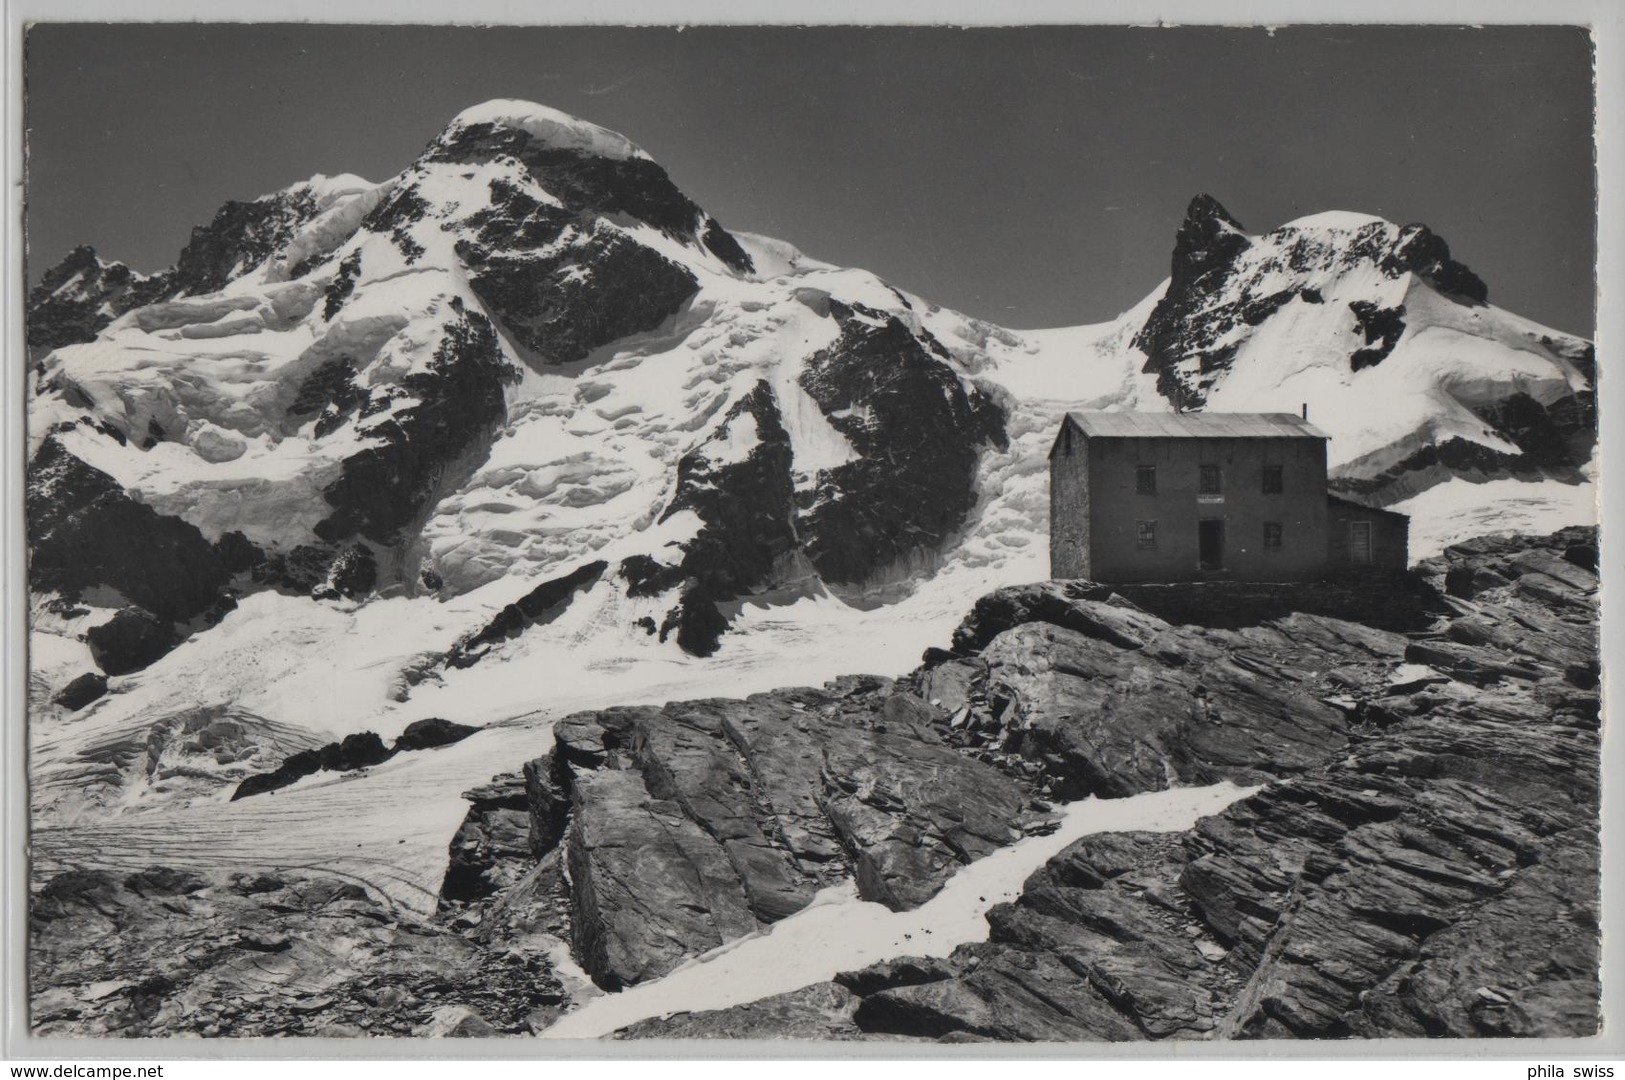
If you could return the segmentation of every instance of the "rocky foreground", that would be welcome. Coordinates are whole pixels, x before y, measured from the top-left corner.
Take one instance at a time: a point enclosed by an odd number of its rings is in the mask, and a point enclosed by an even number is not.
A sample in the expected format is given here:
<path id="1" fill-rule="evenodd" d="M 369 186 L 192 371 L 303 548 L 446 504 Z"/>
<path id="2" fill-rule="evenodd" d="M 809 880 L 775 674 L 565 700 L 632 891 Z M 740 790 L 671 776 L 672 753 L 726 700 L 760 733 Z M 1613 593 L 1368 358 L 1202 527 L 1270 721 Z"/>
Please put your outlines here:
<path id="1" fill-rule="evenodd" d="M 1061 606 L 1050 588 L 1017 592 L 1021 622 L 996 636 L 982 655 L 992 681 L 1016 672 L 1041 706 L 1024 744 L 1116 764 L 1123 784 L 1147 783 L 1179 762 L 1202 770 L 1249 767 L 1199 749 L 1206 741 L 1244 747 L 1250 737 L 1282 739 L 1281 779 L 1180 837 L 1124 832 L 1079 840 L 1027 881 L 1020 899 L 989 912 L 989 941 L 961 947 L 947 960 L 899 958 L 769 1001 L 711 1014 L 686 1014 L 636 1024 L 625 1037 L 910 1035 L 951 1041 L 1384 1036 L 1580 1036 L 1598 1031 L 1598 675 L 1594 620 L 1595 548 L 1579 529 L 1542 539 L 1469 541 L 1421 568 L 1446 591 L 1448 612 L 1435 633 L 1405 636 L 1295 618 L 1241 632 L 1228 659 L 1170 650 L 1173 641 L 1215 638 L 1183 627 L 1100 647 L 1089 601 Z M 1307 708 L 1301 729 L 1248 730 L 1240 740 L 1210 734 L 1250 720 L 1207 683 L 1233 668 L 1258 674 L 1281 695 L 1313 697 L 1348 716 L 1346 728 Z M 1130 651 L 1146 656 L 1139 688 L 1125 687 L 1108 662 Z M 1344 664 L 1316 671 L 1303 661 L 1327 650 L 1329 632 L 1340 635 Z M 1382 689 L 1363 682 L 1373 659 L 1405 664 Z M 1019 661 L 1007 659 L 1020 636 L 1048 642 Z M 1062 712 L 1084 702 L 1093 707 L 1085 720 Z M 1120 703 L 1137 722 L 1111 724 Z"/>
<path id="2" fill-rule="evenodd" d="M 228 877 L 157 869 L 129 876 L 84 869 L 38 883 L 31 910 L 34 1026 L 41 1034 L 514 1034 L 544 1030 L 570 996 L 554 970 L 561 939 L 589 978 L 609 991 L 657 979 L 693 956 L 793 915 L 822 887 L 852 879 L 860 896 L 900 911 L 921 905 L 961 866 L 1053 824 L 1055 802 L 1230 780 L 1265 787 L 1185 834 L 1103 833 L 1072 844 L 988 915 L 989 937 L 943 958 L 900 958 L 763 1002 L 636 1023 L 623 1036 L 1064 1040 L 1411 1035 L 1584 1035 L 1598 1028 L 1598 711 L 1594 533 L 1568 529 L 1551 537 L 1472 540 L 1384 588 L 1427 627 L 1406 632 L 1299 612 L 1238 626 L 1174 625 L 1101 586 L 1068 581 L 1001 590 L 979 602 L 953 643 L 904 680 L 853 677 L 816 689 L 576 714 L 557 722 L 554 750 L 478 790 L 452 846 L 439 916 L 419 925 L 350 886 L 285 869 Z"/>

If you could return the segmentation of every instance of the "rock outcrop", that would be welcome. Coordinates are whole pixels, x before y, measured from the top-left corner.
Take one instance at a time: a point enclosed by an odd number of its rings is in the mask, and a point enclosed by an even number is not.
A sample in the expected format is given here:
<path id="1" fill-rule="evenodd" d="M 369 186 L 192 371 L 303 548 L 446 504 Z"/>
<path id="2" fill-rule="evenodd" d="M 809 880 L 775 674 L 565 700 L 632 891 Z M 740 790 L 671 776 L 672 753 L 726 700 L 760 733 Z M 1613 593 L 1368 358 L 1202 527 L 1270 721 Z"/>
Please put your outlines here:
<path id="1" fill-rule="evenodd" d="M 70 711 L 76 711 L 83 708 L 103 696 L 107 691 L 108 684 L 105 676 L 97 672 L 88 672 L 70 681 L 53 699 L 55 703 Z"/>
<path id="2" fill-rule="evenodd" d="M 902 910 L 922 904 L 960 866 L 1046 824 L 1047 798 L 1118 797 L 1186 783 L 1258 782 L 1309 772 L 1346 747 L 1361 722 L 1360 701 L 1384 693 L 1410 642 L 1399 633 L 1298 613 L 1238 629 L 1171 625 L 1096 584 L 1063 582 L 1001 590 L 981 600 L 955 636 L 955 645 L 905 680 L 853 679 L 826 688 L 579 714 L 557 723 L 555 752 L 526 766 L 534 852 L 546 860 L 562 849 L 568 870 L 563 900 L 577 957 L 599 983 L 612 989 L 656 978 L 685 959 L 800 910 L 817 889 L 852 876 L 862 897 Z M 478 804 L 470 816 L 470 851 L 481 851 Z M 1418 605 L 1437 593 L 1412 584 Z M 493 863 L 469 860 L 483 875 Z"/>
<path id="3" fill-rule="evenodd" d="M 25 502 L 33 589 L 75 599 L 90 587 L 105 586 L 166 623 L 184 622 L 222 605 L 222 591 L 232 578 L 216 549 L 195 526 L 135 501 L 107 474 L 88 465 L 68 452 L 56 438 L 46 437 L 30 464 Z"/>
<path id="4" fill-rule="evenodd" d="M 438 717 L 411 722 L 388 747 L 375 732 L 360 732 L 345 736 L 342 740 L 290 755 L 271 771 L 247 776 L 236 788 L 231 797 L 232 801 L 281 789 L 318 772 L 350 772 L 381 764 L 399 753 L 432 749 L 453 744 L 474 733 L 479 728 L 455 723 Z"/>
<path id="5" fill-rule="evenodd" d="M 1120 797 L 1180 784 L 1253 783 L 1308 770 L 1345 745 L 1358 719 L 1360 697 L 1377 693 L 1406 652 L 1408 639 L 1396 633 L 1320 615 L 1295 613 L 1239 629 L 1172 625 L 1126 601 L 1107 586 L 1084 582 L 1053 582 L 998 590 L 981 599 L 953 636 L 957 655 L 941 654 L 917 676 L 923 694 L 954 712 L 948 724 L 956 740 L 993 760 L 1035 772 L 1049 793 L 1068 799 L 1091 795 Z"/>
<path id="6" fill-rule="evenodd" d="M 1599 1026 L 1599 715 L 1592 533 L 1578 528 L 1539 538 L 1491 538 L 1457 545 L 1420 568 L 1431 582 L 1461 596 L 1432 633 L 1398 640 L 1347 624 L 1338 650 L 1356 665 L 1405 659 L 1384 685 L 1362 681 L 1343 690 L 1349 725 L 1315 756 L 1287 742 L 1288 774 L 1185 834 L 1107 833 L 1077 841 L 1027 880 L 1019 900 L 990 909 L 988 941 L 960 947 L 948 960 L 894 960 L 785 997 L 799 1007 L 745 1007 L 640 1025 L 626 1036 L 726 1031 L 759 1037 L 817 1026 L 821 1035 L 1041 1041 L 1252 1038 L 1570 1036 L 1593 1034 Z M 999 611 L 1062 613 L 1052 593 L 1002 598 Z M 1138 624 L 1118 618 L 1109 649 L 1130 650 Z M 1048 622 L 1019 624 L 997 635 L 986 651 L 997 652 L 1026 626 L 1062 627 Z M 1326 625 L 1298 624 L 1294 639 L 1325 642 Z M 1155 783 L 1127 754 L 1117 760 L 1120 774 Z M 1160 668 L 1154 644 L 1142 642 L 1141 668 Z M 1034 655 L 1065 655 L 1049 642 Z M 1061 700 L 1045 689 L 1028 700 Z"/>
<path id="7" fill-rule="evenodd" d="M 464 793 L 471 806 L 451 844 L 449 863 L 441 889 L 442 910 L 455 910 L 460 905 L 513 890 L 532 870 L 535 862 L 531 836 L 530 802 L 522 773 L 497 775 L 490 783 Z M 512 908 L 516 898 L 504 895 L 505 907 Z"/>
<path id="8" fill-rule="evenodd" d="M 580 714 L 559 721 L 553 755 L 526 768 L 537 849 L 544 854 L 561 845 L 568 861 L 575 952 L 582 965 L 603 986 L 614 989 L 662 975 L 687 958 L 747 934 L 805 907 L 817 889 L 853 877 L 862 896 L 896 909 L 912 908 L 932 896 L 958 867 L 1023 836 L 1023 828 L 1043 819 L 1027 783 L 956 752 L 945 743 L 940 714 L 913 694 L 895 692 L 889 680 L 859 677 L 821 689 L 787 689 L 740 700 L 708 700 Z"/>

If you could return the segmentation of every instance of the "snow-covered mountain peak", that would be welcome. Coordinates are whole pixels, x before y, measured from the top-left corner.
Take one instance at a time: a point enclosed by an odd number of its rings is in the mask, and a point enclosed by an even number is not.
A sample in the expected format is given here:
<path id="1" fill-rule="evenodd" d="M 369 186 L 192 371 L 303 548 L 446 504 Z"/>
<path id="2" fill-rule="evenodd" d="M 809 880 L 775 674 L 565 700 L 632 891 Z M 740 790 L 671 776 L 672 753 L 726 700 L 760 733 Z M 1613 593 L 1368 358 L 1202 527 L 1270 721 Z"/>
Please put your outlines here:
<path id="1" fill-rule="evenodd" d="M 633 158 L 650 159 L 648 155 L 624 135 L 541 104 L 517 99 L 494 99 L 464 110 L 455 117 L 439 139 L 453 144 L 464 129 L 485 126 L 521 130 L 545 148 L 564 150 L 618 160 Z"/>
<path id="2" fill-rule="evenodd" d="M 1160 395 L 1177 408 L 1295 411 L 1304 405 L 1333 436 L 1329 452 L 1335 481 L 1346 493 L 1385 503 L 1404 499 L 1452 476 L 1547 475 L 1578 483 L 1594 444 L 1593 355 L 1589 343 L 1489 306 L 1488 289 L 1478 276 L 1451 256 L 1447 242 L 1424 224 L 1398 224 L 1372 215 L 1336 210 L 1302 217 L 1259 235 L 1248 234 L 1216 201 L 1205 195 L 1194 200 L 1176 238 L 1169 283 L 1133 340 Z"/>
<path id="3" fill-rule="evenodd" d="M 1451 257 L 1445 241 L 1422 224 L 1399 225 L 1371 215 L 1334 211 L 1303 217 L 1261 235 L 1249 235 L 1211 196 L 1199 195 L 1192 203 L 1176 237 L 1169 286 L 1134 343 L 1147 355 L 1146 371 L 1156 374 L 1160 392 L 1180 408 L 1201 407 L 1224 380 L 1245 343 L 1261 332 L 1272 316 L 1294 303 L 1324 305 L 1329 332 L 1358 332 L 1366 340 L 1346 351 L 1354 371 L 1378 363 L 1392 351 L 1403 331 L 1402 307 L 1414 281 L 1460 304 L 1485 304 L 1488 290 L 1474 273 Z"/>
<path id="4" fill-rule="evenodd" d="M 1017 332 L 942 308 L 864 271 L 825 264 L 776 239 L 729 232 L 621 137 L 539 106 L 497 101 L 462 113 L 394 178 L 318 177 L 248 202 L 230 202 L 192 235 L 175 267 L 147 278 L 78 250 L 31 297 L 31 567 L 41 597 L 98 602 L 132 611 L 119 626 L 152 629 L 162 649 L 193 635 L 109 716 L 168 710 L 195 683 L 276 711 L 289 694 L 257 681 L 260 630 L 288 628 L 284 668 L 320 673 L 327 731 L 412 706 L 478 697 L 495 711 L 534 700 L 537 668 L 577 667 L 581 645 L 612 659 L 592 677 L 693 660 L 675 649 L 741 663 L 864 627 L 904 665 L 962 615 L 964 597 L 1045 575 L 1046 448 L 1066 408 L 1299 410 L 1331 432 L 1334 475 L 1349 494 L 1388 503 L 1458 476 L 1578 477 L 1592 445 L 1590 344 L 1494 309 L 1431 231 L 1354 214 L 1314 215 L 1253 236 L 1212 197 L 1197 197 L 1176 233 L 1170 279 L 1109 324 Z M 43 682 L 80 675 L 93 659 L 69 631 Z M 364 658 L 346 645 L 359 625 L 379 627 Z"/>

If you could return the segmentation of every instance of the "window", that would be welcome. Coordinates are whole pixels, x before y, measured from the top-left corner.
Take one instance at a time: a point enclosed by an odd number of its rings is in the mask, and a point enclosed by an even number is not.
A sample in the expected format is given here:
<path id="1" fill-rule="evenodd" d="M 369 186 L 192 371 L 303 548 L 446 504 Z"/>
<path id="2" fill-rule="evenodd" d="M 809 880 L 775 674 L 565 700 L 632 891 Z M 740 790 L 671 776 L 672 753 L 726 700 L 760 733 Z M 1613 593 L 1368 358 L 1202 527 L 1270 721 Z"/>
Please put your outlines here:
<path id="1" fill-rule="evenodd" d="M 1361 566 L 1371 565 L 1373 561 L 1373 548 L 1371 522 L 1363 521 L 1350 521 L 1350 563 Z"/>
<path id="2" fill-rule="evenodd" d="M 1282 548 L 1282 540 L 1283 532 L 1281 523 L 1265 522 L 1263 526 L 1263 545 L 1266 550 L 1278 550 Z"/>
<path id="3" fill-rule="evenodd" d="M 1153 550 L 1157 548 L 1156 535 L 1156 520 L 1142 520 L 1137 522 L 1137 550 Z"/>
<path id="4" fill-rule="evenodd" d="M 1136 493 L 1141 494 L 1156 494 L 1157 489 L 1156 482 L 1156 466 L 1143 466 L 1136 467 Z"/>
<path id="5" fill-rule="evenodd" d="M 1284 491 L 1283 472 L 1283 467 L 1279 465 L 1267 465 L 1263 467 L 1262 480 L 1262 492 L 1266 494 L 1279 494 Z"/>
<path id="6" fill-rule="evenodd" d="M 1221 493 L 1221 471 L 1219 465 L 1200 465 L 1198 493 L 1202 495 L 1216 495 Z"/>

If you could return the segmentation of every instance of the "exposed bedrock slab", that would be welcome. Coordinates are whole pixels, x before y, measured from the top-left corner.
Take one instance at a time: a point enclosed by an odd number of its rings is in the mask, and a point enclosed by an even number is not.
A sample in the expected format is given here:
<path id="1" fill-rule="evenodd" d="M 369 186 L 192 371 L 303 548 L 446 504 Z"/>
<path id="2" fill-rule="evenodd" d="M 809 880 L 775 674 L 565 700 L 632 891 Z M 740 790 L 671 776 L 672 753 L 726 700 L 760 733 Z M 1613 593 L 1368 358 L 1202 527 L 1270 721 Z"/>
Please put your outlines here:
<path id="1" fill-rule="evenodd" d="M 1061 797 L 1121 797 L 1181 784 L 1254 783 L 1307 770 L 1347 743 L 1361 700 L 1380 693 L 1411 642 L 1403 635 L 1322 615 L 1293 613 L 1241 629 L 1172 625 L 1113 594 L 1108 587 L 1085 582 L 1050 582 L 999 590 L 982 599 L 954 636 L 961 657 L 942 657 L 917 677 L 927 697 L 959 705 L 951 724 L 959 742 L 994 760 L 1018 759 L 1037 771 L 1050 791 Z"/>
<path id="2" fill-rule="evenodd" d="M 573 931 L 578 958 L 600 984 L 618 988 L 664 974 L 688 958 L 805 908 L 818 889 L 855 876 L 861 896 L 899 910 L 913 908 L 933 896 L 955 869 L 1012 841 L 1038 819 L 1027 782 L 948 747 L 937 710 L 884 680 L 856 677 L 821 689 L 787 689 L 740 700 L 708 700 L 576 714 L 558 723 L 554 756 L 528 767 L 534 835 L 558 837 L 561 793 L 570 799 L 564 835 L 572 883 Z"/>
<path id="3" fill-rule="evenodd" d="M 1018 900 L 990 909 L 988 941 L 961 946 L 946 960 L 897 958 L 757 1006 L 682 1016 L 626 1031 L 625 1035 L 725 1031 L 748 1038 L 816 1027 L 830 1037 L 1024 1041 L 1253 1038 L 1583 1036 L 1599 1030 L 1598 813 L 1600 784 L 1594 578 L 1567 553 L 1593 542 L 1585 529 L 1459 545 L 1420 569 L 1432 584 L 1474 583 L 1473 593 L 1425 635 L 1411 640 L 1332 620 L 1294 616 L 1241 633 L 1110 621 L 1074 582 L 1037 586 L 977 606 L 1003 619 L 979 657 L 941 655 L 919 682 L 942 701 L 963 700 L 950 732 L 984 735 L 973 713 L 1010 710 L 986 755 L 1013 758 L 1035 730 L 1089 749 L 1044 762 L 1045 778 L 1066 779 L 1070 763 L 1114 759 L 1111 774 L 1145 786 L 1163 782 L 1170 764 L 1215 775 L 1262 766 L 1247 755 L 1273 741 L 1293 763 L 1262 790 L 1181 834 L 1119 833 L 1082 838 L 1029 877 Z M 1235 738 L 1206 744 L 1166 718 L 1191 704 L 1171 689 L 1193 675 L 1240 729 Z M 1321 717 L 1294 698 L 1333 686 L 1341 723 L 1324 722 L 1318 761 L 1305 743 L 1282 737 L 1288 715 Z M 1119 698 L 1092 687 L 1134 675 L 1113 665 L 1127 653 L 1158 676 Z M 1418 670 L 1414 646 L 1442 643 L 1438 668 Z M 999 696 L 1015 675 L 1022 693 Z M 1091 702 L 1070 711 L 1057 701 Z"/>

